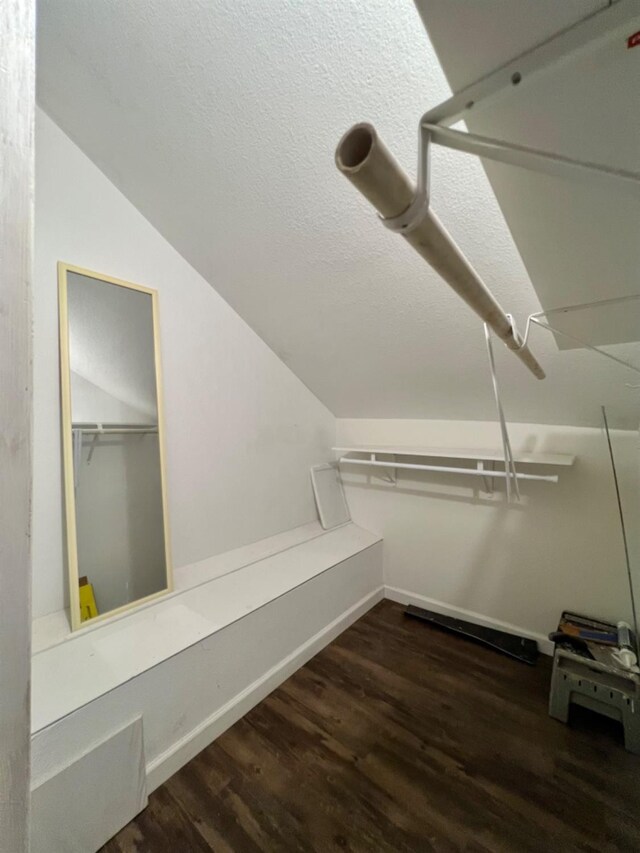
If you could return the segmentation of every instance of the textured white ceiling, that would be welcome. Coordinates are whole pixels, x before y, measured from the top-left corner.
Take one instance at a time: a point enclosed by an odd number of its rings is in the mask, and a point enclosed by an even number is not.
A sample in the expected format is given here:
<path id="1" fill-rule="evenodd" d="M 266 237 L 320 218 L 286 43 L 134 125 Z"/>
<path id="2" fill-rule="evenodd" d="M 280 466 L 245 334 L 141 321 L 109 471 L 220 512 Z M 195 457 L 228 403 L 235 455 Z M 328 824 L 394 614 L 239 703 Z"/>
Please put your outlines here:
<path id="1" fill-rule="evenodd" d="M 354 121 L 371 120 L 407 169 L 414 170 L 418 117 L 450 94 L 440 65 L 411 0 L 332 3 L 325 0 L 222 0 L 212 3 L 201 0 L 101 0 L 42 0 L 39 9 L 38 97 L 41 105 L 157 228 L 193 264 L 337 416 L 490 419 L 494 413 L 481 323 L 403 241 L 380 226 L 371 210 L 334 168 L 333 153 L 338 138 Z M 480 163 L 465 154 L 435 151 L 432 190 L 435 210 L 499 299 L 521 322 L 540 305 Z M 633 376 L 585 351 L 560 352 L 548 332 L 535 331 L 535 351 L 550 377 L 542 383 L 532 378 L 514 357 L 499 347 L 498 360 L 507 417 L 519 421 L 598 424 L 600 403 L 607 403 L 625 415 L 616 422 L 636 426 L 638 394 L 624 386 Z M 592 3 L 539 0 L 534 17 L 549 30 L 561 28 Z M 461 29 L 466 20 L 457 3 Z"/>

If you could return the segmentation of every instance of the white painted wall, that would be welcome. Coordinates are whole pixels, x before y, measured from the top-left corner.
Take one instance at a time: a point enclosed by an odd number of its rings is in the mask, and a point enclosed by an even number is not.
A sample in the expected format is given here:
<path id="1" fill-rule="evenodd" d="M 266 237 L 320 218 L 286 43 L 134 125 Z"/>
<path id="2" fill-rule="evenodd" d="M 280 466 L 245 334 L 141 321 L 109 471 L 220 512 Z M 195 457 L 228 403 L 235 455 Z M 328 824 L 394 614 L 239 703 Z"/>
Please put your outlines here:
<path id="1" fill-rule="evenodd" d="M 62 608 L 66 599 L 61 488 L 56 263 L 61 260 L 158 289 L 165 397 L 169 506 L 174 565 L 180 567 L 317 519 L 307 469 L 328 458 L 336 424 L 332 415 L 228 305 L 159 234 L 43 112 L 38 111 L 36 133 L 36 183 L 34 299 L 34 420 L 33 591 L 34 618 Z"/>
<path id="2" fill-rule="evenodd" d="M 577 454 L 574 468 L 536 469 L 539 473 L 559 473 L 559 484 L 521 481 L 522 504 L 506 506 L 501 492 L 492 499 L 480 494 L 482 480 L 434 473 L 399 471 L 396 488 L 369 474 L 369 469 L 343 466 L 342 473 L 353 520 L 384 537 L 385 585 L 409 593 L 404 599 L 445 611 L 471 611 L 482 619 L 515 626 L 520 632 L 539 638 L 555 628 L 561 610 L 570 609 L 614 619 L 629 618 L 629 597 L 621 535 L 609 458 L 604 433 L 596 429 L 518 424 L 509 426 L 513 449 Z M 475 422 L 338 419 L 338 443 L 455 447 L 500 448 L 498 424 Z M 640 514 L 637 476 L 639 453 L 638 432 L 615 432 L 615 446 L 625 487 L 630 527 Z M 637 532 L 631 541 L 637 562 Z"/>

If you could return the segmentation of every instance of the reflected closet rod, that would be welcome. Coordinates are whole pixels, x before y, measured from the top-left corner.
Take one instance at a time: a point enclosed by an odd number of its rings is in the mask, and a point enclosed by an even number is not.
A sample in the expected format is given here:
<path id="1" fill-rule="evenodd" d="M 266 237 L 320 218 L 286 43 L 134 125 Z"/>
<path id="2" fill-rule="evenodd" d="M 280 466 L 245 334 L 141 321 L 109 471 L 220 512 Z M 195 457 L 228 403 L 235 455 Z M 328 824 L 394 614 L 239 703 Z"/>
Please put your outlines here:
<path id="1" fill-rule="evenodd" d="M 158 434 L 158 426 L 153 424 L 145 425 L 128 424 L 104 426 L 100 423 L 73 423 L 72 427 L 73 449 L 74 489 L 77 490 L 83 442 L 84 435 L 93 435 L 93 441 L 87 459 L 87 464 L 91 462 L 96 443 L 100 435 L 153 434 Z"/>
<path id="2" fill-rule="evenodd" d="M 157 433 L 158 429 L 157 425 L 130 425 L 108 426 L 106 427 L 101 424 L 74 424 L 72 429 L 82 434 L 91 434 L 95 435 L 110 434 L 138 434 Z"/>

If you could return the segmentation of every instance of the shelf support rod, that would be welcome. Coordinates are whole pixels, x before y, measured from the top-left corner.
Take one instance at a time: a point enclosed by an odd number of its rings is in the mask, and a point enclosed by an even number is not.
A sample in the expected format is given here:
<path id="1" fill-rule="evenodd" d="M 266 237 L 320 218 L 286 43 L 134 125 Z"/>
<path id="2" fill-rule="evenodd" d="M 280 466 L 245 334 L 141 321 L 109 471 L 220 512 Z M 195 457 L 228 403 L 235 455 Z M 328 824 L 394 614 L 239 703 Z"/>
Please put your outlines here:
<path id="1" fill-rule="evenodd" d="M 592 345 L 577 337 L 559 329 L 551 325 L 548 320 L 549 315 L 560 314 L 564 315 L 582 310 L 629 303 L 640 300 L 640 294 L 633 294 L 625 297 L 617 297 L 605 300 L 562 307 L 534 313 L 528 316 L 522 347 L 527 346 L 532 324 L 538 325 L 539 327 L 560 335 L 577 343 L 581 346 L 605 357 L 635 372 L 640 374 L 640 367 L 636 366 L 605 351 L 600 347 Z"/>
<path id="2" fill-rule="evenodd" d="M 477 464 L 477 470 L 482 472 L 483 486 L 486 493 L 492 495 L 494 491 L 493 486 L 490 480 L 485 475 L 485 470 L 484 461 L 478 459 Z"/>
<path id="3" fill-rule="evenodd" d="M 521 499 L 517 481 L 516 470 L 506 422 L 501 402 L 489 326 L 485 322 L 484 327 L 486 344 L 492 379 L 495 400 L 500 426 L 503 447 L 505 470 L 511 475 L 506 478 L 507 501 L 511 502 L 511 477 L 513 477 L 513 483 L 515 490 L 517 500 Z"/>
<path id="4" fill-rule="evenodd" d="M 394 469 L 390 469 L 386 474 L 386 475 L 383 479 L 393 485 L 396 485 L 397 477 Z M 377 462 L 377 453 L 370 453 L 370 462 Z M 394 471 L 392 475 L 392 470 Z"/>
<path id="5" fill-rule="evenodd" d="M 612 179 L 619 182 L 625 187 L 640 192 L 640 172 L 611 167 L 590 161 L 585 161 L 527 146 L 448 128 L 426 122 L 423 117 L 421 127 L 429 136 L 431 142 L 450 149 L 464 152 L 495 161 L 564 178 L 578 179 L 592 183 L 611 186 Z"/>

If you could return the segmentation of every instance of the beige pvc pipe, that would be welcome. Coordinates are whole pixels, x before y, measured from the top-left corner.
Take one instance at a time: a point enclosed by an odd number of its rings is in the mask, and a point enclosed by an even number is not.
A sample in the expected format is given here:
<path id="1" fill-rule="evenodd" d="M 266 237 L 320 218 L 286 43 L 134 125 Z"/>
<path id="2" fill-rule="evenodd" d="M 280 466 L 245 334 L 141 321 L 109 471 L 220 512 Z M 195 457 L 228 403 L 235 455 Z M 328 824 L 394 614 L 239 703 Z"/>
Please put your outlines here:
<path id="1" fill-rule="evenodd" d="M 495 333 L 522 361 L 537 378 L 543 379 L 546 375 L 528 348 L 519 349 L 520 343 L 514 336 L 511 322 L 497 301 L 466 259 L 435 214 L 429 209 L 420 224 L 403 237 L 424 258 Z M 338 144 L 335 157 L 337 167 L 371 203 L 384 218 L 393 218 L 403 213 L 413 201 L 416 191 L 415 186 L 379 137 L 374 127 L 369 124 L 355 124 L 342 138 Z"/>

